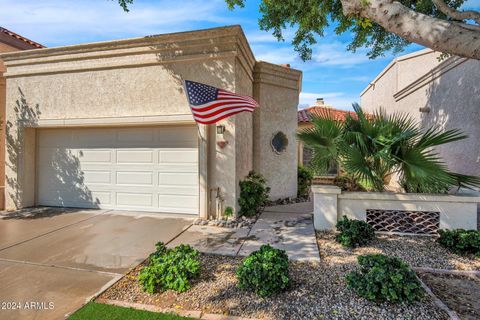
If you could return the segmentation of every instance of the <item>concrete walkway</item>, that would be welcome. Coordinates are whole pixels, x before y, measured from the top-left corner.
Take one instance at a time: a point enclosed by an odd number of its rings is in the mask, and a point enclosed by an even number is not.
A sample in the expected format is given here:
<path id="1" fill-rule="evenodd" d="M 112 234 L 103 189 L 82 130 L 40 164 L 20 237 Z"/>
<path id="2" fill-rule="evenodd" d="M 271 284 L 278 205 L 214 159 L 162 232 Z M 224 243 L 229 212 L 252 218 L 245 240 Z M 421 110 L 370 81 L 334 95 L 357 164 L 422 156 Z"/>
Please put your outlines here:
<path id="1" fill-rule="evenodd" d="M 89 298 L 110 285 L 143 260 L 152 252 L 157 241 L 169 242 L 192 223 L 193 218 L 171 215 L 120 212 L 101 210 L 49 209 L 32 214 L 27 211 L 19 214 L 0 217 L 0 301 L 16 303 L 7 308 L 16 310 L 0 310 L 0 319 L 61 319 L 84 304 Z"/>
<path id="2" fill-rule="evenodd" d="M 245 256 L 256 250 L 263 244 L 268 244 L 286 251 L 290 259 L 301 261 L 320 261 L 312 219 L 313 207 L 311 202 L 269 207 L 267 207 L 252 228 L 227 229 L 210 226 L 193 225 L 169 245 L 190 244 L 201 252 L 208 253 L 235 256 Z"/>

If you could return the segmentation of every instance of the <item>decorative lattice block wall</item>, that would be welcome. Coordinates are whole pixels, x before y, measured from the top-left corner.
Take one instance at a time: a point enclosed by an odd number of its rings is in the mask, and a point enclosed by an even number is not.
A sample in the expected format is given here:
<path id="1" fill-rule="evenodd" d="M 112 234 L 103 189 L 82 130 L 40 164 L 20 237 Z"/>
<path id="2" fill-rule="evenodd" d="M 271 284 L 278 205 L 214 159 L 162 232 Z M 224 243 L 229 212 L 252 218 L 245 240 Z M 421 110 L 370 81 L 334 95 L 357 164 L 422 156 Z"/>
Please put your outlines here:
<path id="1" fill-rule="evenodd" d="M 415 211 L 393 210 L 371 209 L 366 209 L 366 221 L 377 231 L 421 234 L 436 234 L 439 228 L 440 222 L 440 212 L 428 211 Z"/>

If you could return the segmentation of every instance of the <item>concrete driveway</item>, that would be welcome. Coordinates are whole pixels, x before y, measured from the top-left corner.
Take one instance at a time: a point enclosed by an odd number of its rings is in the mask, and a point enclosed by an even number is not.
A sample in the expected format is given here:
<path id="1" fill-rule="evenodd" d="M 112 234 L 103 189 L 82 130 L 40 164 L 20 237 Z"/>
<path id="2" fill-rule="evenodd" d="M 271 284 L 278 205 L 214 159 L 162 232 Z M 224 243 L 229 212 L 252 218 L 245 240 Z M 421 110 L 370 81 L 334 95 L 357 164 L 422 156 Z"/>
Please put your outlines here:
<path id="1" fill-rule="evenodd" d="M 131 213 L 119 211 L 58 209 L 49 208 L 34 214 L 27 212 L 0 218 L 0 319 L 62 319 L 83 304 L 88 299 L 115 281 L 143 260 L 154 248 L 154 244 L 159 241 L 169 242 L 180 234 L 192 223 L 192 218 L 180 215 Z"/>

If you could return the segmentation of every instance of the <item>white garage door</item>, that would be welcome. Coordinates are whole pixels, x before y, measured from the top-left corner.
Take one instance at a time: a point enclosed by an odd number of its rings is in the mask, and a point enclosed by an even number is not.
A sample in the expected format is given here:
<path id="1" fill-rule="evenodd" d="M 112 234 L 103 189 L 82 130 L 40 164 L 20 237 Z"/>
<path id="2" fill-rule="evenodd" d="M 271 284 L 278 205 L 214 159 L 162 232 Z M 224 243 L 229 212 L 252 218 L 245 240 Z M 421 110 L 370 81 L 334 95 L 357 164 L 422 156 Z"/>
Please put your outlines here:
<path id="1" fill-rule="evenodd" d="M 37 203 L 41 205 L 75 207 L 117 209 L 198 214 L 199 200 L 197 129 L 193 126 L 163 126 L 161 127 L 77 129 L 42 129 L 38 131 L 37 152 Z"/>

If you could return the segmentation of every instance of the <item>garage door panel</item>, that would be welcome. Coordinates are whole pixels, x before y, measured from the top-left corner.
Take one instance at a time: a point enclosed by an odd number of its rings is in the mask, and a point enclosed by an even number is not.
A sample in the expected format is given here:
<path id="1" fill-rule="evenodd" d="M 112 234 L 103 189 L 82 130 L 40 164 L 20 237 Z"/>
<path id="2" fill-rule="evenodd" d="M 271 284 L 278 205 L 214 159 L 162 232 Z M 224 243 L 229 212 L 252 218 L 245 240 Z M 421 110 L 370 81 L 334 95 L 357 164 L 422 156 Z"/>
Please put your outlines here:
<path id="1" fill-rule="evenodd" d="M 194 173 L 173 173 L 175 172 L 169 173 L 168 173 L 163 172 L 159 173 L 159 185 L 162 186 L 173 186 L 182 185 L 196 186 L 198 182 L 198 177 L 199 176 Z"/>
<path id="2" fill-rule="evenodd" d="M 159 142 L 165 147 L 171 147 L 175 148 L 182 147 L 190 147 L 197 148 L 197 129 L 194 127 L 186 127 L 184 126 L 180 127 L 170 126 L 162 128 L 157 137 Z"/>
<path id="3" fill-rule="evenodd" d="M 102 163 L 111 164 L 112 162 L 112 151 L 110 150 L 88 150 L 80 149 L 75 151 L 77 152 L 76 153 L 83 163 L 87 164 L 90 163 Z"/>
<path id="4" fill-rule="evenodd" d="M 196 196 L 173 195 L 172 195 L 159 195 L 158 197 L 158 201 L 161 207 L 168 208 L 173 208 L 175 207 L 180 208 L 193 209 L 197 207 L 198 197 Z"/>
<path id="5" fill-rule="evenodd" d="M 116 200 L 117 205 L 122 206 L 137 207 L 135 206 L 144 207 L 153 207 L 153 195 L 150 193 L 139 193 L 121 192 L 117 192 L 116 195 Z"/>
<path id="6" fill-rule="evenodd" d="M 115 129 L 72 129 L 73 135 L 73 142 L 72 147 L 83 146 L 87 146 L 90 148 L 100 148 L 104 147 L 108 148 L 114 144 L 116 139 L 116 133 Z"/>
<path id="7" fill-rule="evenodd" d="M 95 207 L 106 206 L 111 206 L 112 204 L 112 196 L 110 191 L 91 191 L 91 200 L 86 202 L 93 203 Z"/>
<path id="8" fill-rule="evenodd" d="M 150 143 L 151 144 L 154 140 L 154 130 L 156 129 L 150 128 L 138 128 L 134 129 L 119 129 L 117 133 L 117 141 L 121 143 L 124 142 Z"/>
<path id="9" fill-rule="evenodd" d="M 159 186 L 157 191 L 161 194 L 166 195 L 184 195 L 197 196 L 198 194 L 198 190 L 197 186 Z"/>
<path id="10" fill-rule="evenodd" d="M 169 172 L 178 173 L 190 173 L 198 175 L 198 165 L 196 164 L 179 164 L 175 165 L 159 165 L 158 167 L 158 171 L 160 172 L 171 173 Z"/>
<path id="11" fill-rule="evenodd" d="M 134 171 L 130 172 L 117 172 L 116 175 L 116 184 L 119 185 L 123 185 L 127 186 L 131 185 L 133 186 L 137 185 L 148 186 L 153 186 L 153 179 L 154 175 L 153 172 L 143 172 Z"/>
<path id="12" fill-rule="evenodd" d="M 186 149 L 188 150 L 160 150 L 158 159 L 159 163 L 175 163 L 173 164 L 180 163 L 192 163 L 196 164 L 198 160 L 198 154 L 197 150 Z"/>
<path id="13" fill-rule="evenodd" d="M 93 184 L 99 184 L 110 185 L 112 182 L 111 172 L 110 171 L 88 170 L 82 170 L 83 174 L 84 182 L 84 184 L 88 185 Z"/>
<path id="14" fill-rule="evenodd" d="M 55 131 L 47 131 L 42 133 L 42 135 L 43 139 L 40 139 L 39 142 L 38 146 L 41 147 L 70 147 L 72 146 L 73 136 L 71 132 L 64 133 L 63 135 L 57 135 L 59 134 Z"/>
<path id="15" fill-rule="evenodd" d="M 85 129 L 42 129 L 38 131 L 37 168 L 38 182 L 37 203 L 45 205 L 168 212 L 198 214 L 199 196 L 198 156 L 197 143 L 197 128 L 185 126 L 169 127 Z"/>
<path id="16" fill-rule="evenodd" d="M 117 163 L 122 164 L 130 164 L 149 163 L 153 164 L 153 155 L 154 155 L 153 151 L 149 150 L 118 150 L 116 154 L 117 158 Z"/>
<path id="17" fill-rule="evenodd" d="M 57 206 L 74 207 L 97 208 L 104 206 L 112 205 L 111 198 L 111 191 L 101 191 L 81 190 L 79 193 L 79 190 L 56 190 L 52 188 L 51 189 L 46 189 L 39 193 L 37 201 L 42 205 Z"/>

